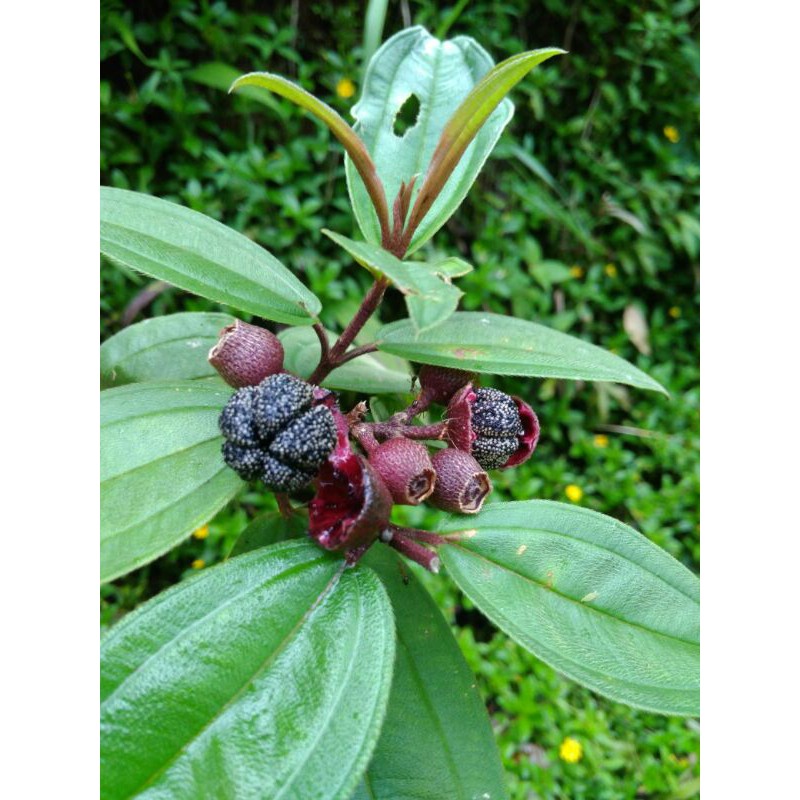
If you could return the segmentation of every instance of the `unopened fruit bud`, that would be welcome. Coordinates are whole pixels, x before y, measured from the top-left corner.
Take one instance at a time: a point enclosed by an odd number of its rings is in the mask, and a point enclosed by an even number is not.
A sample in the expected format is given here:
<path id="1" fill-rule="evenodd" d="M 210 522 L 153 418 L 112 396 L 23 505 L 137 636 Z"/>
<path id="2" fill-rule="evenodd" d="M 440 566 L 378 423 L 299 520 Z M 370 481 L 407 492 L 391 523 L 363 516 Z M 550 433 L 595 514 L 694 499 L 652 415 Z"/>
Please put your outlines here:
<path id="1" fill-rule="evenodd" d="M 485 499 L 492 490 L 492 485 L 489 477 L 478 462 L 469 453 L 453 448 L 447 448 L 436 453 L 431 460 L 437 476 L 434 491 L 429 499 L 429 503 L 442 510 L 460 513 L 471 514 L 479 512 Z"/>
<path id="2" fill-rule="evenodd" d="M 266 377 L 281 372 L 283 368 L 284 350 L 280 340 L 268 330 L 235 319 L 233 324 L 221 329 L 219 341 L 209 352 L 208 360 L 228 384 L 236 388 L 247 386 L 256 386 Z"/>

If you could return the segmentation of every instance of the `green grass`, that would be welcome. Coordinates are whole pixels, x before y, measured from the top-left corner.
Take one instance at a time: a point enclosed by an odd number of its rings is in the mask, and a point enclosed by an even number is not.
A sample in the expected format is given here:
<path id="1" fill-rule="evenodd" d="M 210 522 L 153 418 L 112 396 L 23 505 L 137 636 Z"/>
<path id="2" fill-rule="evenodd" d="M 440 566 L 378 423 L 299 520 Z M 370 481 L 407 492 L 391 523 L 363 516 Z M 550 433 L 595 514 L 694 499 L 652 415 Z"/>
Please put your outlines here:
<path id="1" fill-rule="evenodd" d="M 476 266 L 460 283 L 464 310 L 483 309 L 539 321 L 612 349 L 667 386 L 671 397 L 615 386 L 496 378 L 494 385 L 528 398 L 541 418 L 542 438 L 533 460 L 512 472 L 496 473 L 494 499 L 566 499 L 566 486 L 581 488 L 580 503 L 633 525 L 696 572 L 699 568 L 698 3 L 657 0 L 642 8 L 616 0 L 599 3 L 501 3 L 479 0 L 442 7 L 427 0 L 409 3 L 414 23 L 476 37 L 497 60 L 525 49 L 556 44 L 571 53 L 534 71 L 514 90 L 515 116 L 467 201 L 427 248 L 432 253 L 460 254 Z M 361 73 L 362 5 L 351 2 L 301 4 L 296 28 L 287 3 L 267 15 L 255 1 L 232 4 L 178 0 L 169 4 L 104 2 L 102 14 L 101 116 L 101 182 L 173 199 L 247 233 L 291 267 L 324 302 L 323 322 L 340 329 L 363 293 L 367 278 L 319 229 L 324 226 L 350 236 L 355 233 L 345 187 L 341 149 L 323 128 L 277 97 L 273 109 L 202 85 L 192 79 L 192 69 L 211 60 L 231 64 L 242 72 L 264 68 L 298 80 L 345 115 L 353 101 L 336 97 L 335 86 L 345 76 L 358 83 Z M 697 796 L 699 732 L 697 721 L 655 716 L 604 700 L 561 677 L 492 628 L 444 576 L 425 576 L 426 582 L 450 620 L 489 707 L 514 798 L 689 798 Z M 104 625 L 193 571 L 197 558 L 210 565 L 224 558 L 252 514 L 274 505 L 271 497 L 251 490 L 212 520 L 206 540 L 193 538 L 147 567 L 102 588 L 101 620 Z M 101 271 L 101 336 L 119 331 L 126 306 L 150 281 L 104 264 Z M 170 288 L 160 293 L 137 317 L 215 308 L 211 303 Z M 649 323 L 649 355 L 638 351 L 625 332 L 622 313 L 633 303 Z M 567 735 L 581 742 L 584 757 L 574 765 L 559 759 L 559 746 Z M 386 321 L 406 316 L 401 296 L 391 292 L 382 313 Z M 424 527 L 429 511 L 399 508 L 396 517 Z M 390 4 L 385 36 L 402 25 L 398 4 Z M 669 125 L 679 132 L 675 143 L 663 131 Z"/>

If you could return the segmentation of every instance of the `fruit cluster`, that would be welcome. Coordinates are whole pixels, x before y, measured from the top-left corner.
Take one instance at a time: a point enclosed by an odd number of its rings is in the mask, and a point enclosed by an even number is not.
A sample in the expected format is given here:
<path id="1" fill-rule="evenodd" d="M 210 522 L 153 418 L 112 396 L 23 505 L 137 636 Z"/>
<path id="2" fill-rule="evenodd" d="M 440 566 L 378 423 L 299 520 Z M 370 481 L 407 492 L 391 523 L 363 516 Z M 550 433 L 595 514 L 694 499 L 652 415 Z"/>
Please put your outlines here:
<path id="1" fill-rule="evenodd" d="M 277 337 L 261 328 L 238 321 L 222 330 L 219 341 L 208 357 L 221 376 L 237 389 L 221 413 L 219 424 L 225 440 L 221 451 L 226 464 L 247 481 L 260 480 L 289 507 L 285 496 L 314 492 L 308 501 L 309 535 L 324 549 L 342 551 L 353 561 L 379 537 L 430 569 L 438 569 L 438 558 L 419 542 L 432 543 L 435 535 L 390 524 L 392 504 L 416 505 L 425 502 L 445 511 L 468 514 L 478 513 L 493 486 L 486 470 L 510 468 L 525 461 L 532 453 L 540 436 L 537 416 L 528 404 L 495 389 L 476 387 L 474 373 L 424 365 L 419 372 L 420 392 L 408 408 L 383 423 L 365 423 L 366 407 L 362 402 L 345 415 L 340 411 L 335 393 L 312 385 L 283 370 L 283 349 Z M 413 424 L 414 418 L 434 404 L 447 406 L 443 422 L 426 426 Z M 446 441 L 447 446 L 430 453 L 424 441 Z"/>

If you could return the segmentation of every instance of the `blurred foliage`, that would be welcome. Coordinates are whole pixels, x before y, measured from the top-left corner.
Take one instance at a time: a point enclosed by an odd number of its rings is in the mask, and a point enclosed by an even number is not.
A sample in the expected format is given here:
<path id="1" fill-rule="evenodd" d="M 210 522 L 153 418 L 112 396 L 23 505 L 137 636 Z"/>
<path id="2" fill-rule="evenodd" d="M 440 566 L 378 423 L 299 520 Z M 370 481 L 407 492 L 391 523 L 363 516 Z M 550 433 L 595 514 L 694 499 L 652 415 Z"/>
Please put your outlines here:
<path id="1" fill-rule="evenodd" d="M 654 376 L 670 390 L 671 398 L 614 386 L 496 378 L 493 384 L 531 399 L 542 421 L 543 436 L 535 457 L 520 469 L 496 474 L 494 500 L 532 498 L 571 498 L 634 526 L 697 572 L 699 568 L 699 141 L 699 7 L 695 0 L 655 0 L 639 5 L 618 0 L 436 3 L 426 0 L 404 4 L 412 21 L 441 36 L 472 35 L 498 60 L 526 49 L 556 44 L 571 53 L 532 72 L 512 93 L 516 115 L 466 202 L 427 248 L 431 254 L 461 254 L 477 267 L 459 282 L 465 309 L 485 309 L 543 322 L 611 349 Z M 355 98 L 338 97 L 361 79 L 364 5 L 351 2 L 231 3 L 190 0 L 122 2 L 103 0 L 101 20 L 101 183 L 170 198 L 244 231 L 292 268 L 323 301 L 325 325 L 341 329 L 362 295 L 368 278 L 318 231 L 323 225 L 348 235 L 356 233 L 345 188 L 342 150 L 324 128 L 276 96 L 269 106 L 204 85 L 196 68 L 213 61 L 243 72 L 263 69 L 287 75 L 347 115 Z M 423 576 L 450 620 L 491 710 L 513 798 L 623 799 L 697 797 L 699 727 L 691 720 L 661 718 L 604 700 L 562 678 L 500 634 L 442 577 Z M 192 538 L 165 557 L 101 590 L 104 626 L 193 570 L 223 559 L 250 517 L 275 503 L 252 490 L 211 522 L 207 538 Z M 142 297 L 149 280 L 104 264 L 101 271 L 101 336 L 119 331 L 130 301 L 140 297 L 140 317 L 214 306 L 171 288 Z M 567 735 L 582 743 L 583 757 L 573 765 L 559 758 L 559 746 Z M 396 509 L 397 521 L 432 525 L 433 514 L 424 509 Z M 404 3 L 389 3 L 384 38 L 403 26 Z M 382 313 L 386 321 L 405 315 L 402 298 L 391 292 Z"/>

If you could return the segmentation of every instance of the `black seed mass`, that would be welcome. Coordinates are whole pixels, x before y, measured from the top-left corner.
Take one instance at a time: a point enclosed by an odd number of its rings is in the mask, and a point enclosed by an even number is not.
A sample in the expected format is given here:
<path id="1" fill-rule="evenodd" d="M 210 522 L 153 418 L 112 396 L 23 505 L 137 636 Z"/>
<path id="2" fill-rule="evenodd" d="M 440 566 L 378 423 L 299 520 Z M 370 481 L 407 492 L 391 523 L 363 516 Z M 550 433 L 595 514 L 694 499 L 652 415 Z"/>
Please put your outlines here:
<path id="1" fill-rule="evenodd" d="M 482 388 L 475 391 L 476 396 L 472 406 L 471 425 L 478 438 L 472 443 L 472 455 L 484 469 L 494 469 L 502 467 L 519 447 L 519 437 L 525 433 L 516 403 L 509 395 L 492 388 Z"/>
<path id="2" fill-rule="evenodd" d="M 266 377 L 258 386 L 241 388 L 232 396 L 220 415 L 219 427 L 226 440 L 221 450 L 225 463 L 247 481 L 261 479 L 271 490 L 291 493 L 310 483 L 336 444 L 336 428 L 331 409 L 322 405 L 313 407 L 313 386 L 287 373 Z"/>
<path id="3" fill-rule="evenodd" d="M 476 391 L 476 398 L 472 406 L 472 428 L 479 435 L 495 437 L 520 436 L 524 433 L 517 405 L 509 395 L 492 388 L 481 388 Z"/>

